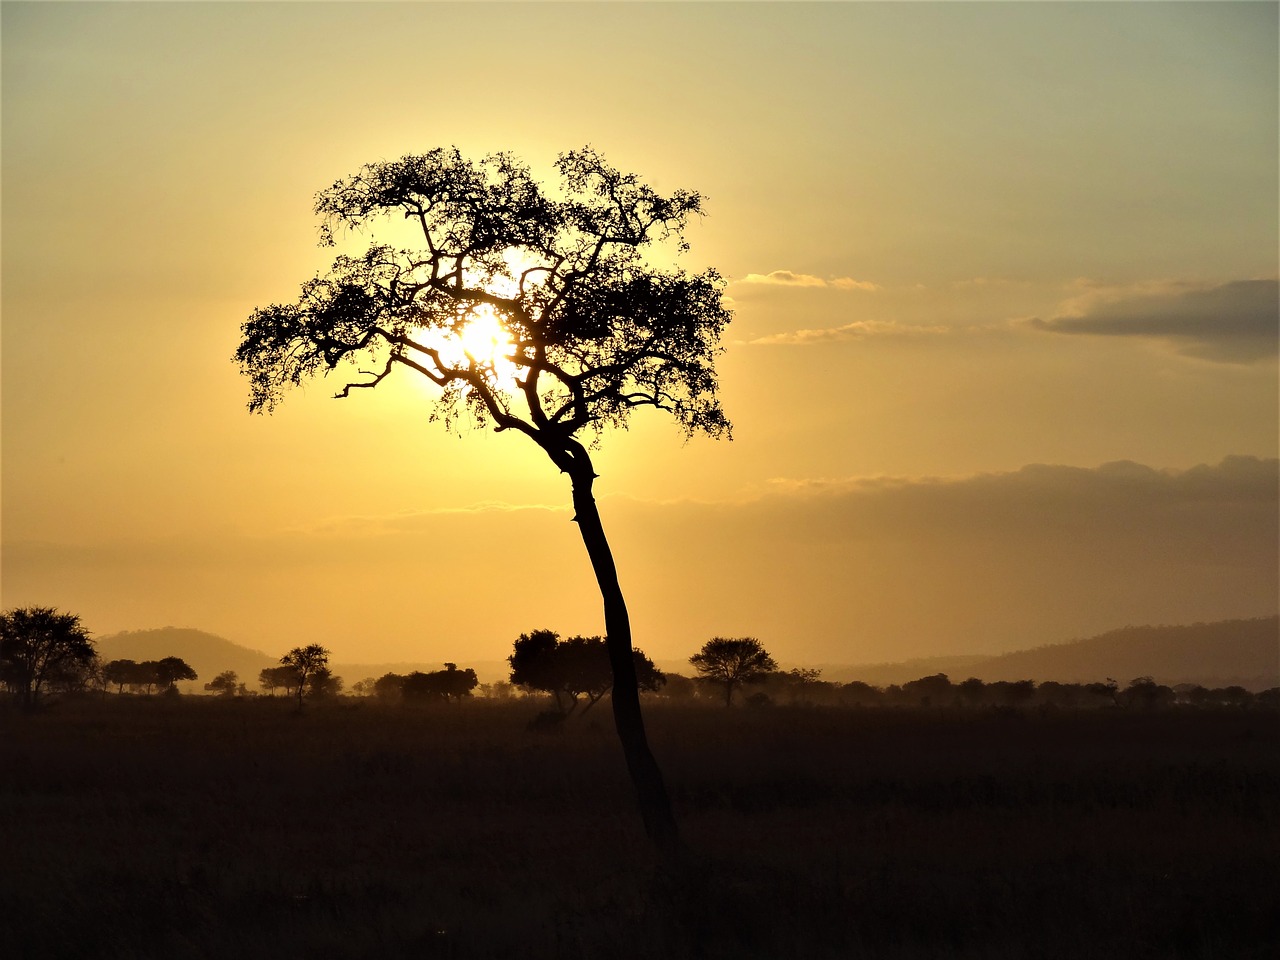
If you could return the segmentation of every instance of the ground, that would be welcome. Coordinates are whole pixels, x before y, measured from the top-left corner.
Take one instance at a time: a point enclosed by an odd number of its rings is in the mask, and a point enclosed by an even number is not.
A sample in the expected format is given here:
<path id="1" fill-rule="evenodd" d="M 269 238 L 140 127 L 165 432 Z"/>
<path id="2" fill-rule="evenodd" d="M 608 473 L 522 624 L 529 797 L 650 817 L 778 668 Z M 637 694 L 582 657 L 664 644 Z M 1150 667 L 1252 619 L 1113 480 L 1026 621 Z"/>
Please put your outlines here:
<path id="1" fill-rule="evenodd" d="M 651 707 L 649 727 L 691 853 L 682 867 L 665 871 L 650 857 L 605 705 L 555 735 L 526 730 L 537 704 L 476 702 L 414 710 L 350 699 L 294 713 L 285 701 L 110 696 L 60 703 L 34 716 L 0 712 L 0 943 L 6 956 L 116 958 L 272 957 L 777 958 L 1264 957 L 1280 936 L 1274 897 L 1280 850 L 1280 724 L 1270 711 L 1081 712 Z"/>

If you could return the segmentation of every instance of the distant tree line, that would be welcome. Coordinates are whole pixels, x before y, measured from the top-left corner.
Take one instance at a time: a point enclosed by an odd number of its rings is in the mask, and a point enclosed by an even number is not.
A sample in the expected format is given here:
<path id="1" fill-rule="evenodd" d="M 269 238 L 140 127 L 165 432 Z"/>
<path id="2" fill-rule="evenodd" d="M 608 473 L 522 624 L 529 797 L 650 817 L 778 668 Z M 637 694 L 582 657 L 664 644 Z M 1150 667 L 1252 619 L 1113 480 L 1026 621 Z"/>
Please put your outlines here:
<path id="1" fill-rule="evenodd" d="M 113 685 L 119 694 L 127 685 L 132 691 L 175 693 L 177 681 L 198 679 L 195 671 L 181 658 L 174 656 L 140 662 L 122 659 L 103 663 L 88 632 L 82 625 L 78 616 L 49 607 L 23 607 L 0 612 L 0 683 L 24 709 L 34 709 L 44 695 L 85 693 L 95 689 L 105 693 Z"/>
<path id="2" fill-rule="evenodd" d="M 114 687 L 116 693 L 122 693 L 126 685 L 131 691 L 149 694 L 156 692 L 167 692 L 173 689 L 178 681 L 192 681 L 198 679 L 196 672 L 181 658 L 171 656 L 160 659 L 137 662 L 130 659 L 119 659 L 111 661 L 102 666 L 102 679 L 108 687 Z"/>
<path id="3" fill-rule="evenodd" d="M 945 673 L 927 676 L 898 685 L 876 686 L 860 681 L 841 683 L 821 680 L 820 671 L 799 669 L 783 671 L 760 670 L 742 682 L 751 690 L 744 699 L 747 706 L 802 705 L 858 708 L 881 707 L 908 708 L 1012 709 L 1025 708 L 1066 709 L 1122 708 L 1148 710 L 1187 707 L 1280 707 L 1280 687 L 1254 693 L 1238 685 L 1216 688 L 1193 684 L 1162 685 L 1147 676 L 1135 678 L 1122 687 L 1115 679 L 1088 683 L 1022 680 L 985 682 L 973 677 L 954 684 Z M 671 700 L 724 699 L 728 681 L 705 675 L 691 679 L 668 673 L 666 692 Z"/>
<path id="4" fill-rule="evenodd" d="M 689 659 L 695 676 L 660 671 L 640 649 L 632 652 L 640 691 L 650 700 L 762 707 L 799 705 L 856 708 L 1061 709 L 1122 708 L 1136 710 L 1227 707 L 1280 709 L 1280 686 L 1255 693 L 1241 686 L 1210 687 L 1186 683 L 1169 686 L 1142 675 L 1122 686 L 1114 679 L 1088 683 L 965 680 L 955 683 L 943 672 L 890 686 L 823 681 L 819 670 L 781 670 L 759 639 L 714 637 Z M 549 699 L 548 726 L 585 714 L 612 691 L 612 674 L 606 641 L 600 636 L 563 638 L 552 630 L 540 629 L 521 634 L 512 644 L 509 681 L 480 684 L 474 670 L 446 662 L 442 670 L 370 677 L 353 684 L 351 693 L 394 704 L 460 703 L 475 696 L 498 701 L 524 696 Z M 78 617 L 46 607 L 26 607 L 0 612 L 0 684 L 18 704 L 30 710 L 46 695 L 100 693 L 177 694 L 177 682 L 197 680 L 197 673 L 179 656 L 140 661 L 120 659 L 102 663 Z M 278 665 L 261 670 L 257 679 L 264 693 L 293 699 L 300 710 L 305 700 L 324 700 L 342 695 L 345 681 L 331 672 L 327 648 L 314 644 L 289 650 Z M 230 669 L 204 684 L 205 690 L 223 697 L 255 696 Z"/>

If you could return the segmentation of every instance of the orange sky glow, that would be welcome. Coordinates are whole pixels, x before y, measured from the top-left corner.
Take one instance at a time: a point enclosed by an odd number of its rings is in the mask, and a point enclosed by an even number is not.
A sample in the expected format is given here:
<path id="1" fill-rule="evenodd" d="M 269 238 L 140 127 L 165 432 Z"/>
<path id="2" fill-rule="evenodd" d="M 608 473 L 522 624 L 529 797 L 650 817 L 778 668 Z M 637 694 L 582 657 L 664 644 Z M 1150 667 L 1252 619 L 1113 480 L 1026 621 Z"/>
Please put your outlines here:
<path id="1" fill-rule="evenodd" d="M 570 513 L 568 483 L 527 438 L 478 432 L 452 435 L 429 421 L 431 390 L 406 374 L 335 401 L 336 380 L 299 388 L 268 418 L 246 413 L 247 386 L 229 357 L 253 308 L 289 300 L 333 255 L 315 244 L 314 193 L 367 163 L 455 144 L 469 157 L 510 149 L 550 181 L 557 153 L 588 144 L 662 191 L 695 188 L 708 198 L 681 264 L 720 270 L 735 314 L 718 370 L 733 441 L 689 440 L 659 412 L 639 413 L 631 430 L 602 437 L 596 491 L 631 608 L 636 644 L 656 659 L 685 659 L 711 636 L 758 636 L 781 663 L 857 663 L 1018 649 L 1136 624 L 1267 616 L 1280 608 L 1280 371 L 1277 364 L 1280 243 L 1280 27 L 1276 4 L 5 4 L 0 7 L 3 185 L 1 603 L 76 611 L 94 634 L 169 625 L 195 627 L 274 654 L 316 641 L 347 662 L 499 660 L 520 632 L 601 633 L 600 599 Z"/>

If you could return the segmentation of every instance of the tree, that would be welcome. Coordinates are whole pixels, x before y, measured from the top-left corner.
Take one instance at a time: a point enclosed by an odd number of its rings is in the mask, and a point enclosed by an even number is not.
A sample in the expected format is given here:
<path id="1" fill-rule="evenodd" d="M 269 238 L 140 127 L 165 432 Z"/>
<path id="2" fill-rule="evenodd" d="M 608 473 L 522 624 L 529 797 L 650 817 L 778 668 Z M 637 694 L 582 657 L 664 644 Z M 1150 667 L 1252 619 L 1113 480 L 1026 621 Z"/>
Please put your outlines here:
<path id="1" fill-rule="evenodd" d="M 778 668 L 776 663 L 757 638 L 714 638 L 706 642 L 698 653 L 689 659 L 701 677 L 725 687 L 725 707 L 731 706 L 734 687 L 744 683 L 748 683 Z"/>
<path id="2" fill-rule="evenodd" d="M 522 635 L 515 641 L 513 653 L 507 658 L 512 667 L 512 682 L 530 689 L 551 693 L 555 700 L 558 713 L 572 715 L 583 695 L 588 699 L 584 714 L 611 690 L 614 682 L 605 638 L 575 636 L 562 641 L 554 632 L 542 630 Z M 632 656 L 638 688 L 642 691 L 656 691 L 665 681 L 665 677 L 641 650 L 633 649 Z"/>
<path id="3" fill-rule="evenodd" d="M 296 691 L 297 709 L 301 711 L 303 698 L 311 680 L 323 669 L 327 675 L 329 651 L 317 643 L 302 647 L 293 648 L 281 658 L 281 665 L 291 670 L 293 682 L 290 687 Z"/>
<path id="4" fill-rule="evenodd" d="M 559 155 L 559 193 L 548 191 L 509 153 L 467 161 L 455 147 L 366 166 L 316 195 L 322 243 L 334 244 L 335 232 L 370 229 L 381 222 L 408 223 L 423 247 L 407 252 L 373 240 L 363 255 L 337 257 L 328 273 L 304 284 L 297 303 L 259 308 L 244 325 L 235 358 L 251 384 L 249 408 L 258 412 L 273 410 L 287 388 L 346 363 L 370 363 L 369 372 L 347 380 L 337 396 L 378 385 L 395 371 L 414 371 L 439 388 L 432 415 L 450 429 L 462 421 L 526 436 L 569 478 L 576 521 L 601 593 L 614 689 L 614 720 L 649 835 L 664 851 L 678 849 L 677 831 L 659 768 L 648 746 L 638 696 L 627 609 L 593 492 L 596 475 L 588 448 L 607 427 L 626 427 L 634 409 L 649 407 L 670 413 L 686 434 L 727 435 L 731 427 L 718 401 L 715 361 L 730 313 L 723 302 L 723 281 L 714 269 L 696 273 L 654 264 L 665 243 L 683 252 L 688 218 L 702 212 L 702 197 L 684 189 L 662 196 L 633 174 L 620 173 L 589 147 Z"/>
<path id="5" fill-rule="evenodd" d="M 373 688 L 374 695 L 380 700 L 391 702 L 400 700 L 403 694 L 404 676 L 390 672 L 375 681 Z"/>
<path id="6" fill-rule="evenodd" d="M 326 699 L 338 696 L 342 691 L 344 684 L 343 678 L 332 673 L 328 666 L 321 666 L 312 673 L 305 681 L 306 691 L 313 699 Z"/>
<path id="7" fill-rule="evenodd" d="M 274 696 L 275 689 L 283 687 L 286 696 L 293 696 L 300 684 L 297 671 L 293 667 L 285 665 L 261 669 L 259 676 L 259 683 L 269 696 Z"/>
<path id="8" fill-rule="evenodd" d="M 358 696 L 372 696 L 375 691 L 376 680 L 372 677 L 368 677 L 353 684 L 351 689 L 354 694 Z"/>
<path id="9" fill-rule="evenodd" d="M 940 673 L 910 681 L 902 685 L 902 692 L 913 703 L 924 707 L 944 705 L 952 696 L 953 686 L 945 673 Z"/>
<path id="10" fill-rule="evenodd" d="M 12 608 L 0 614 L 0 679 L 13 692 L 24 709 L 32 709 L 37 705 L 43 687 L 52 680 L 89 667 L 96 657 L 92 641 L 77 615 L 62 613 L 51 607 Z"/>
<path id="11" fill-rule="evenodd" d="M 103 679 L 108 683 L 117 685 L 117 692 L 122 693 L 124 685 L 133 683 L 138 671 L 138 664 L 130 659 L 119 659 L 108 662 L 103 668 Z"/>
<path id="12" fill-rule="evenodd" d="M 421 703 L 456 700 L 460 702 L 464 697 L 468 697 L 478 684 L 478 679 L 473 669 L 458 669 L 456 664 L 447 663 L 444 670 L 425 672 L 413 672 L 402 678 L 400 687 L 401 695 L 405 701 Z"/>
<path id="13" fill-rule="evenodd" d="M 185 661 L 178 657 L 170 656 L 155 662 L 154 667 L 156 681 L 163 692 L 175 689 L 175 683 L 180 680 L 193 681 L 198 679 L 197 674 Z"/>
<path id="14" fill-rule="evenodd" d="M 225 697 L 231 697 L 235 695 L 240 685 L 237 672 L 233 670 L 228 670 L 220 673 L 215 678 L 204 685 L 205 690 L 216 693 Z"/>

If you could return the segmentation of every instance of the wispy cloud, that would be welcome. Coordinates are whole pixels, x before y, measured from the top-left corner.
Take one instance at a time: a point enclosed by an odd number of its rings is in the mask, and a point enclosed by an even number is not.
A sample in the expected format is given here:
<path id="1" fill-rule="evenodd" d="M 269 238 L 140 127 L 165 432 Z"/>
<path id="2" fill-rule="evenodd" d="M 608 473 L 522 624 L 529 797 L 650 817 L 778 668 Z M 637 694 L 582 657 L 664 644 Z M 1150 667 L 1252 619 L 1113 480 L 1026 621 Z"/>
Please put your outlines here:
<path id="1" fill-rule="evenodd" d="M 1169 341 L 1183 354 L 1217 362 L 1248 363 L 1276 357 L 1280 340 L 1280 284 L 1275 280 L 1242 280 L 1208 288 L 1173 286 L 1108 297 L 1105 291 L 1091 291 L 1066 314 L 1047 320 L 1035 318 L 1029 322 L 1037 329 L 1056 333 L 1140 337 Z"/>
<path id="2" fill-rule="evenodd" d="M 944 333 L 949 329 L 942 326 L 900 325 L 890 321 L 869 320 L 865 321 L 856 321 L 836 327 L 826 328 L 804 329 L 768 335 L 747 341 L 754 345 L 781 345 L 798 346 L 860 340 L 872 337 L 914 337 Z"/>
<path id="3" fill-rule="evenodd" d="M 816 288 L 829 288 L 873 292 L 880 290 L 880 286 L 871 281 L 859 280 L 849 277 L 824 278 L 809 274 L 797 273 L 787 270 L 776 270 L 766 274 L 749 273 L 740 282 L 745 284 Z"/>

